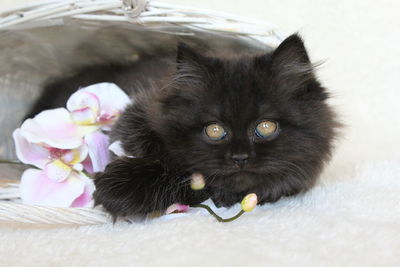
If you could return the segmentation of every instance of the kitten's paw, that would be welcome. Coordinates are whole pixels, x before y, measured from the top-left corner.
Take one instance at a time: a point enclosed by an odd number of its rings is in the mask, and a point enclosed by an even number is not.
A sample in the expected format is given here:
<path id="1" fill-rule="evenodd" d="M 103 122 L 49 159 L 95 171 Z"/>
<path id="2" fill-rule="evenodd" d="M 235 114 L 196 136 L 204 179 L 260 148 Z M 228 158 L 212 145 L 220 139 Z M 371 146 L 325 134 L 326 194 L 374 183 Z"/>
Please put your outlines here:
<path id="1" fill-rule="evenodd" d="M 114 218 L 135 215 L 143 216 L 156 210 L 164 209 L 168 203 L 161 198 L 166 196 L 161 196 L 158 180 L 160 180 L 164 174 L 164 170 L 159 161 L 155 161 L 135 158 L 118 158 L 110 163 L 106 168 L 104 172 L 96 173 L 95 180 L 96 190 L 93 196 L 96 205 L 101 204 Z"/>

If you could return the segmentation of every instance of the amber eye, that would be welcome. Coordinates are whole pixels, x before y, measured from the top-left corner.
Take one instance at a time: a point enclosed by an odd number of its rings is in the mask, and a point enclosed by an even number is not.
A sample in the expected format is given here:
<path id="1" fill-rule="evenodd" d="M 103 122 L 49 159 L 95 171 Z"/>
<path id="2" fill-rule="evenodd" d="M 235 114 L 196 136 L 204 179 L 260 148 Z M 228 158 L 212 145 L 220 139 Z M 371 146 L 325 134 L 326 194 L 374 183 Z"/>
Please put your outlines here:
<path id="1" fill-rule="evenodd" d="M 278 127 L 276 122 L 267 120 L 261 122 L 256 126 L 255 133 L 256 135 L 261 138 L 265 138 L 270 136 L 274 134 L 277 130 Z"/>
<path id="2" fill-rule="evenodd" d="M 205 127 L 205 132 L 206 134 L 211 140 L 216 141 L 223 139 L 226 135 L 226 132 L 222 126 L 216 123 L 212 123 Z"/>

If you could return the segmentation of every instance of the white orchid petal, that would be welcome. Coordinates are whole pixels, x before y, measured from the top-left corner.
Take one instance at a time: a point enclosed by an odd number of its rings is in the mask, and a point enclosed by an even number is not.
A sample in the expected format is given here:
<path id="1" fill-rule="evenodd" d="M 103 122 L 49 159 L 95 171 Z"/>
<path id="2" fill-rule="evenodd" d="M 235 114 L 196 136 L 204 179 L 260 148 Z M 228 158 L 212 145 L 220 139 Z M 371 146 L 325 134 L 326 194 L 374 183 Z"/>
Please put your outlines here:
<path id="1" fill-rule="evenodd" d="M 44 171 L 33 169 L 27 169 L 22 176 L 20 186 L 20 192 L 21 198 L 24 204 L 60 207 L 70 207 L 73 202 L 84 193 L 85 187 L 85 182 L 78 174 L 73 173 L 66 179 L 62 182 L 57 182 L 47 177 Z"/>
<path id="2" fill-rule="evenodd" d="M 100 107 L 100 101 L 98 97 L 95 93 L 91 92 L 88 91 L 83 89 L 80 89 L 70 96 L 70 97 L 67 102 L 67 109 L 72 112 L 74 111 L 83 109 L 87 108 L 91 109 L 96 115 L 99 111 Z"/>
<path id="3" fill-rule="evenodd" d="M 126 156 L 126 154 L 123 148 L 122 149 L 122 145 L 121 141 L 117 141 L 113 142 L 109 147 L 109 150 L 112 151 L 115 155 L 120 157 L 122 156 Z"/>
<path id="4" fill-rule="evenodd" d="M 74 169 L 78 171 L 83 171 L 84 168 L 83 165 L 84 164 L 78 163 L 73 165 L 73 169 Z"/>
<path id="5" fill-rule="evenodd" d="M 110 154 L 108 148 L 109 144 L 109 140 L 108 136 L 98 131 L 90 134 L 85 137 L 85 140 L 89 150 L 89 156 L 91 160 L 94 173 L 95 172 L 104 171 L 104 170 L 106 166 L 110 161 Z"/>
<path id="6" fill-rule="evenodd" d="M 93 194 L 95 190 L 95 186 L 92 179 L 88 178 L 88 177 L 81 173 L 80 178 L 84 183 L 85 184 L 84 191 L 81 195 L 81 196 L 76 199 L 75 200 L 72 204 L 71 207 L 93 207 L 94 203 L 93 198 Z"/>
<path id="7" fill-rule="evenodd" d="M 61 182 L 68 178 L 72 171 L 72 168 L 60 160 L 58 159 L 53 161 L 46 165 L 44 170 L 48 178 L 49 178 L 57 182 Z"/>
<path id="8" fill-rule="evenodd" d="M 44 143 L 52 147 L 63 149 L 70 149 L 79 147 L 82 143 L 83 136 L 98 129 L 100 126 L 84 126 L 73 123 L 69 112 L 63 108 L 59 108 L 57 109 L 47 110 L 40 113 L 32 119 L 29 119 L 24 122 L 21 127 L 20 134 L 32 143 Z"/>
<path id="9" fill-rule="evenodd" d="M 26 164 L 30 164 L 42 169 L 50 160 L 50 155 L 49 151 L 45 148 L 36 144 L 31 143 L 25 138 L 20 134 L 20 129 L 16 129 L 13 133 L 13 138 L 15 143 L 17 156 L 20 161 Z"/>
<path id="10" fill-rule="evenodd" d="M 82 125 L 90 125 L 96 123 L 97 118 L 97 114 L 96 111 L 91 108 L 87 107 L 85 108 L 84 108 L 72 111 L 71 114 L 72 120 L 76 123 Z"/>

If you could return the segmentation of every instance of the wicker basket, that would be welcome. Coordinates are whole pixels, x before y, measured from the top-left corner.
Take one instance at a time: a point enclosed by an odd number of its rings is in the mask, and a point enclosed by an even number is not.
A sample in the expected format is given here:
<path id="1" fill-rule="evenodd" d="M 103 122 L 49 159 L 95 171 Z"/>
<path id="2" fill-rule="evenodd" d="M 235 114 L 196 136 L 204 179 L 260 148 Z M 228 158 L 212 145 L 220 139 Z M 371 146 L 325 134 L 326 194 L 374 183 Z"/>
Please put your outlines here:
<path id="1" fill-rule="evenodd" d="M 25 113 L 38 96 L 42 85 L 48 78 L 82 65 L 105 62 L 116 59 L 122 61 L 138 61 L 147 54 L 160 55 L 173 54 L 178 39 L 195 44 L 206 43 L 209 51 L 220 55 L 227 51 L 241 51 L 268 50 L 280 43 L 282 38 L 274 26 L 250 19 L 213 11 L 182 6 L 156 1 L 132 0 L 47 0 L 4 11 L 0 16 L 0 84 L 1 91 L 0 108 L 1 135 L 0 146 L 0 158 L 11 160 L 15 158 L 14 147 L 11 137 L 12 131 L 19 126 Z M 22 205 L 19 199 L 18 180 L 24 168 L 20 166 L 8 165 L 0 165 L 0 222 L 13 222 L 59 224 L 95 224 L 109 222 L 109 217 L 99 209 L 79 208 L 54 208 Z"/>

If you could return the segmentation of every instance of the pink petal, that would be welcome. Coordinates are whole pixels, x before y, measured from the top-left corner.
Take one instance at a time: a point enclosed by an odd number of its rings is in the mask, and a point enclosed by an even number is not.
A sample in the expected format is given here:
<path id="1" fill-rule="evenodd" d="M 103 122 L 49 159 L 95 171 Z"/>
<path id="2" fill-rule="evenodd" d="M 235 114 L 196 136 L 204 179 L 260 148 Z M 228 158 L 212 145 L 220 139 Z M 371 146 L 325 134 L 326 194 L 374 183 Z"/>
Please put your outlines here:
<path id="1" fill-rule="evenodd" d="M 26 164 L 30 164 L 35 166 L 39 168 L 43 168 L 50 160 L 50 155 L 49 151 L 45 148 L 36 144 L 31 143 L 25 138 L 20 134 L 20 129 L 16 129 L 13 133 L 13 138 L 15 143 L 17 156 L 20 161 Z"/>
<path id="2" fill-rule="evenodd" d="M 71 114 L 72 120 L 76 123 L 82 125 L 88 125 L 96 123 L 97 118 L 97 114 L 96 111 L 91 108 L 87 107 L 85 108 L 84 108 L 72 111 Z"/>
<path id="3" fill-rule="evenodd" d="M 67 102 L 67 109 L 72 112 L 74 111 L 81 110 L 88 108 L 94 112 L 96 115 L 99 111 L 100 105 L 100 101 L 96 94 L 88 91 L 83 88 L 84 89 L 80 89 L 70 96 L 70 97 Z"/>
<path id="4" fill-rule="evenodd" d="M 99 114 L 103 116 L 107 116 L 110 118 L 119 115 L 131 101 L 128 95 L 120 88 L 116 85 L 112 83 L 99 83 L 80 89 L 79 91 L 85 92 L 89 92 L 97 96 L 99 102 L 100 110 Z M 67 104 L 68 109 L 70 109 Z"/>
<path id="5" fill-rule="evenodd" d="M 184 205 L 179 203 L 175 203 L 173 204 L 167 208 L 166 212 L 164 213 L 169 214 L 176 212 L 184 212 L 188 211 L 189 207 L 188 205 Z"/>
<path id="6" fill-rule="evenodd" d="M 94 173 L 93 168 L 93 167 L 90 157 L 87 157 L 82 163 L 84 170 L 90 174 L 93 174 Z"/>
<path id="7" fill-rule="evenodd" d="M 47 177 L 57 182 L 61 182 L 68 178 L 72 172 L 72 168 L 60 160 L 58 159 L 49 163 L 45 166 L 44 173 L 45 171 Z"/>
<path id="8" fill-rule="evenodd" d="M 89 150 L 89 156 L 91 160 L 94 172 L 104 171 L 104 170 L 106 166 L 110 161 L 110 153 L 108 149 L 109 144 L 109 140 L 108 136 L 104 134 L 99 131 L 86 135 L 85 140 Z"/>
<path id="9" fill-rule="evenodd" d="M 57 108 L 59 109 L 48 110 L 41 112 L 32 119 L 29 119 L 24 122 L 21 127 L 20 134 L 32 143 L 44 143 L 51 147 L 54 147 L 62 149 L 70 149 L 79 147 L 82 143 L 83 136 L 98 129 L 100 126 L 85 126 L 74 124 L 68 111 L 63 108 Z"/>
<path id="10" fill-rule="evenodd" d="M 20 192 L 21 198 L 24 204 L 60 207 L 70 207 L 74 200 L 83 194 L 85 185 L 85 182 L 77 174 L 73 173 L 67 179 L 62 182 L 57 182 L 47 177 L 44 171 L 33 169 L 27 169 L 22 176 L 20 186 Z"/>
<path id="11" fill-rule="evenodd" d="M 95 190 L 95 186 L 92 179 L 90 179 L 83 175 L 81 175 L 81 179 L 85 182 L 85 188 L 83 194 L 76 199 L 75 200 L 72 204 L 71 207 L 93 207 L 94 202 L 92 197 L 93 193 Z"/>

